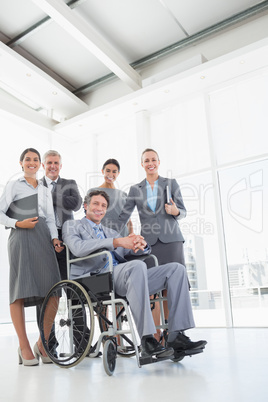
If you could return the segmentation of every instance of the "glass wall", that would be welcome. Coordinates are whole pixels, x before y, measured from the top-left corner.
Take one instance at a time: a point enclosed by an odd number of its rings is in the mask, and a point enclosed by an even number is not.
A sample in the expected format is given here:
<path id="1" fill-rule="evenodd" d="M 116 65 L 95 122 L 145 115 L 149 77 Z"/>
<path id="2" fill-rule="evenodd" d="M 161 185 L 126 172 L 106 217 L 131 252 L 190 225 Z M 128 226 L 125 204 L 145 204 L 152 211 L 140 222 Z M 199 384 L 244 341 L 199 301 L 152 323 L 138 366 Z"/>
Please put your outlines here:
<path id="1" fill-rule="evenodd" d="M 233 319 L 234 326 L 268 326 L 268 320 L 268 197 L 268 159 L 223 170 L 219 172 L 222 206 L 228 268 L 228 272 Z"/>
<path id="2" fill-rule="evenodd" d="M 185 254 L 186 267 L 191 287 L 190 293 L 196 324 L 198 326 L 225 326 L 225 317 L 221 276 L 221 269 L 219 253 L 219 243 L 216 220 L 214 192 L 212 180 L 211 172 L 207 172 L 202 174 L 191 176 L 178 180 L 180 184 L 183 197 L 187 210 L 187 217 L 180 221 L 180 226 L 185 238 L 184 250 Z"/>
<path id="3" fill-rule="evenodd" d="M 268 138 L 267 134 L 268 118 L 266 113 L 268 98 L 268 75 L 266 70 L 254 77 L 242 80 L 238 83 L 216 92 L 210 94 L 210 118 L 212 129 L 214 149 L 220 190 L 221 209 L 224 234 L 228 278 L 233 322 L 233 326 L 264 326 L 268 325 L 267 284 L 268 265 L 267 260 L 267 212 Z"/>
<path id="4" fill-rule="evenodd" d="M 266 110 L 268 102 L 268 75 L 263 70 L 261 75 L 244 79 L 237 83 L 223 89 L 208 94 L 209 103 L 205 104 L 205 96 L 196 96 L 184 102 L 179 103 L 151 117 L 152 145 L 160 151 L 161 167 L 160 175 L 176 178 L 180 185 L 188 213 L 186 218 L 179 223 L 185 238 L 185 252 L 188 275 L 191 285 L 191 298 L 196 322 L 198 326 L 225 326 L 227 322 L 226 316 L 231 317 L 234 326 L 260 326 L 267 325 L 267 276 L 268 272 L 267 251 L 267 192 L 265 185 L 267 178 L 268 120 Z M 227 311 L 224 301 L 230 300 L 231 311 Z M 225 275 L 226 270 L 227 285 L 221 280 Z"/>

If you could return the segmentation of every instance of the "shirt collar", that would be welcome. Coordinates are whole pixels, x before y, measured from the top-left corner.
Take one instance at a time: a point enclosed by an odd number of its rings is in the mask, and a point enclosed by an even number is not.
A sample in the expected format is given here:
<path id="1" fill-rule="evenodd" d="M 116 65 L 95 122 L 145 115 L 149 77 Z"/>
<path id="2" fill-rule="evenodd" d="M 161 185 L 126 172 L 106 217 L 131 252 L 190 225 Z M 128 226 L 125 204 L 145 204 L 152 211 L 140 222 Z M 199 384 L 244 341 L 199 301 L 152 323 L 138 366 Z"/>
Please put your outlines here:
<path id="1" fill-rule="evenodd" d="M 19 178 L 18 181 L 23 182 L 24 182 L 28 185 L 31 186 L 27 181 L 25 177 L 23 176 Z M 37 179 L 38 185 L 38 186 L 42 184 L 43 184 L 40 179 Z"/>
<path id="2" fill-rule="evenodd" d="M 92 221 L 90 219 L 86 218 L 87 220 L 90 224 L 92 228 L 97 227 L 98 227 L 99 230 L 103 230 L 102 227 L 101 223 L 98 225 Z"/>
<path id="3" fill-rule="evenodd" d="M 150 184 L 146 178 L 146 185 L 147 189 L 149 189 L 153 192 L 157 191 L 155 190 L 158 189 L 158 179 L 154 182 L 154 186 L 153 191 Z"/>
<path id="4" fill-rule="evenodd" d="M 59 178 L 59 175 L 58 178 L 55 180 L 51 180 L 49 177 L 45 176 L 45 180 L 46 180 L 48 186 L 53 182 L 57 183 L 57 182 Z"/>

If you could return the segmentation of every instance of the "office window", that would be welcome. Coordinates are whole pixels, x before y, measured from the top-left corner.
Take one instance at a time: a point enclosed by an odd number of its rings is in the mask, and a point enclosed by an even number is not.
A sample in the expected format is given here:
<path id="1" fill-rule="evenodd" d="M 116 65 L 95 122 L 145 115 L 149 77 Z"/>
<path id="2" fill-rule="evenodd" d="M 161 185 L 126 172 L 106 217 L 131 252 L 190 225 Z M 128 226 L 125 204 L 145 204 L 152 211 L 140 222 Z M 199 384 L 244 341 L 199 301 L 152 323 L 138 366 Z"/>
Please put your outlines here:
<path id="1" fill-rule="evenodd" d="M 191 288 L 190 295 L 194 313 L 195 320 L 197 326 L 225 326 L 225 316 L 222 299 L 222 291 L 221 272 L 215 212 L 214 201 L 214 192 L 211 173 L 208 173 L 192 176 L 178 180 L 180 185 L 184 201 L 187 211 L 187 217 L 179 221 L 181 229 L 185 239 L 184 247 L 186 267 Z"/>
<path id="2" fill-rule="evenodd" d="M 219 172 L 223 218 L 228 268 L 228 273 L 232 307 L 233 321 L 235 326 L 268 326 L 268 320 L 268 197 L 268 159 L 223 170 Z"/>

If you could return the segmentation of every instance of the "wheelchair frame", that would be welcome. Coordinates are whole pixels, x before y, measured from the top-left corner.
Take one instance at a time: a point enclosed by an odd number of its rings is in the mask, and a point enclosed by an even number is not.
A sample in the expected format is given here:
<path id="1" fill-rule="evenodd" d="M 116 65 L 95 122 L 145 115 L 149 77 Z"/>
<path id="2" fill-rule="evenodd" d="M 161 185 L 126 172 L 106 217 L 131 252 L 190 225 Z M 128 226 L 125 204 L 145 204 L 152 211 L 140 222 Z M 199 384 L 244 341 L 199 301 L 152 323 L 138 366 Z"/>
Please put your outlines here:
<path id="1" fill-rule="evenodd" d="M 182 360 L 185 356 L 201 352 L 199 351 L 186 351 L 179 353 L 172 357 L 161 358 L 156 356 L 142 357 L 139 352 L 139 344 L 129 307 L 126 299 L 116 295 L 114 291 L 113 280 L 113 264 L 111 254 L 108 250 L 102 250 L 84 257 L 76 258 L 71 258 L 69 249 L 65 244 L 67 261 L 67 274 L 69 279 L 71 263 L 85 260 L 100 256 L 107 256 L 109 263 L 109 271 L 103 274 L 81 277 L 75 280 L 64 280 L 54 285 L 47 295 L 43 303 L 40 316 L 40 332 L 45 351 L 54 364 L 64 368 L 73 367 L 83 360 L 86 355 L 90 357 L 98 357 L 103 343 L 103 363 L 105 371 L 108 375 L 112 375 L 115 369 L 117 354 L 125 357 L 136 356 L 138 367 L 163 360 L 170 359 L 176 362 Z M 156 327 L 167 331 L 167 324 L 165 324 L 163 303 L 166 299 L 160 291 L 156 299 L 151 303 L 160 302 L 160 325 Z M 46 329 L 44 323 L 48 320 L 44 318 L 48 312 L 48 304 L 53 305 L 55 315 L 49 324 L 53 328 L 49 336 L 45 336 Z M 99 318 L 100 334 L 97 343 L 92 347 L 92 342 L 94 334 L 95 314 Z M 154 264 L 158 266 L 158 260 L 154 255 L 150 254 L 133 258 L 145 260 L 149 258 L 154 258 Z M 107 317 L 106 310 L 110 305 L 112 320 Z M 129 328 L 123 328 L 123 321 L 128 321 Z M 128 344 L 121 348 L 120 342 Z"/>

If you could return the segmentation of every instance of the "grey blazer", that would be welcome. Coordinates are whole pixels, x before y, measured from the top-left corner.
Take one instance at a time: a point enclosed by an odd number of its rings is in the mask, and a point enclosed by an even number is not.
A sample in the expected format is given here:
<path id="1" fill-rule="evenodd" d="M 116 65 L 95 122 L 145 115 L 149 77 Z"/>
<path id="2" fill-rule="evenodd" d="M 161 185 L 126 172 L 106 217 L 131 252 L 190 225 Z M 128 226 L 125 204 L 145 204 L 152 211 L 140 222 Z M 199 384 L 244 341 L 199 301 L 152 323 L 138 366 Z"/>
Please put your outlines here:
<path id="1" fill-rule="evenodd" d="M 106 249 L 114 252 L 116 257 L 120 263 L 127 262 L 126 257 L 131 256 L 135 256 L 145 254 L 149 254 L 151 251 L 150 245 L 146 251 L 140 251 L 135 253 L 131 250 L 129 250 L 119 247 L 115 249 L 113 245 L 113 239 L 116 238 L 121 237 L 117 232 L 112 229 L 102 226 L 104 232 L 106 237 L 105 239 L 98 239 L 87 218 L 85 217 L 80 220 L 71 220 L 64 223 L 62 231 L 63 242 L 66 243 L 73 255 L 77 257 L 84 257 L 100 249 Z M 104 267 L 107 261 L 107 257 L 103 256 L 99 256 L 89 260 L 77 262 L 71 266 L 71 277 L 75 277 L 98 272 Z"/>
<path id="2" fill-rule="evenodd" d="M 78 211 L 80 208 L 82 203 L 82 199 L 80 195 L 76 181 L 71 179 L 64 179 L 59 176 L 57 183 L 56 188 L 54 192 L 52 192 L 53 206 L 55 211 L 56 211 L 62 226 L 66 220 L 74 219 L 73 215 L 73 211 Z M 47 188 L 47 183 L 44 176 L 41 180 Z"/>
<path id="3" fill-rule="evenodd" d="M 158 183 L 158 191 L 156 209 L 154 213 L 147 204 L 147 198 L 146 179 L 130 188 L 126 203 L 119 217 L 119 222 L 122 225 L 126 223 L 136 206 L 137 207 L 141 224 L 141 234 L 150 245 L 154 245 L 159 240 L 164 243 L 168 243 L 178 241 L 185 241 L 179 227 L 178 221 L 186 216 L 186 211 L 178 183 L 175 179 L 170 179 L 159 176 Z M 165 204 L 167 200 L 166 186 L 169 186 L 171 197 L 180 211 L 180 213 L 177 217 L 167 214 L 165 210 Z"/>

